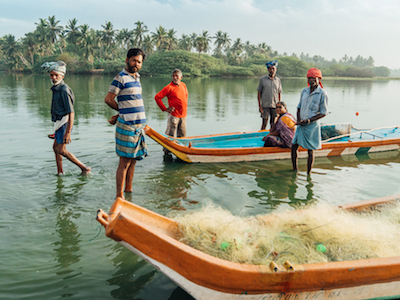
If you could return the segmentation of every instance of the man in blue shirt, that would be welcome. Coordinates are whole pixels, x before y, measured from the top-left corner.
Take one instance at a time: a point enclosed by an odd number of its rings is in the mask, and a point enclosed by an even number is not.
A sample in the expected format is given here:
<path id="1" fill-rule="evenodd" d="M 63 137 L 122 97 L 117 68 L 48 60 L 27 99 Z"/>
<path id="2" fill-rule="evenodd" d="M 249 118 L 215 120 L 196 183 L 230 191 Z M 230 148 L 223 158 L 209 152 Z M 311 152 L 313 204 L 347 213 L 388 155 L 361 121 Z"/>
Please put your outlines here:
<path id="1" fill-rule="evenodd" d="M 310 174 L 314 161 L 314 150 L 322 148 L 320 120 L 328 114 L 328 96 L 321 83 L 322 75 L 321 71 L 315 68 L 310 68 L 307 73 L 308 83 L 309 87 L 303 89 L 297 109 L 297 127 L 295 135 L 292 142 L 293 144 L 291 153 L 293 169 L 296 172 L 298 168 L 297 153 L 299 145 L 308 151 L 307 174 Z"/>
<path id="2" fill-rule="evenodd" d="M 90 172 L 91 168 L 87 166 L 80 161 L 70 152 L 66 148 L 66 144 L 71 143 L 71 134 L 75 115 L 73 106 L 75 98 L 72 89 L 63 81 L 66 71 L 66 64 L 62 61 L 55 62 L 45 62 L 42 66 L 46 71 L 50 73 L 50 80 L 53 85 L 51 89 L 53 93 L 51 110 L 52 120 L 55 124 L 55 138 L 53 148 L 55 154 L 57 167 L 57 174 L 61 176 L 64 172 L 63 170 L 62 157 L 66 158 L 80 168 L 83 174 L 87 174 Z"/>
<path id="3" fill-rule="evenodd" d="M 119 112 L 116 118 L 111 118 L 113 124 L 116 119 L 116 152 L 119 157 L 119 164 L 116 175 L 116 197 L 124 198 L 123 191 L 128 192 L 132 192 L 132 184 L 136 162 L 148 154 L 143 131 L 143 127 L 146 122 L 146 118 L 142 96 L 142 88 L 140 82 L 140 76 L 138 72 L 141 68 L 142 64 L 145 59 L 145 54 L 141 49 L 133 48 L 128 51 L 126 61 L 126 66 L 114 79 L 105 98 L 105 103 L 113 109 Z M 115 100 L 116 96 L 117 102 Z"/>

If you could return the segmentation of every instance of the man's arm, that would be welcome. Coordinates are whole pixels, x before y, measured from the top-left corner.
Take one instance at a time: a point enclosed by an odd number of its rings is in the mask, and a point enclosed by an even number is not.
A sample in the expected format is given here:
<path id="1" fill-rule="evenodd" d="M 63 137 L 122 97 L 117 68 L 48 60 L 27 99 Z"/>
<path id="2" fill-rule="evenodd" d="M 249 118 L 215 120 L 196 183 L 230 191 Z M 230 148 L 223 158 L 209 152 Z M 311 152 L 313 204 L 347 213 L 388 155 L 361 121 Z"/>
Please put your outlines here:
<path id="1" fill-rule="evenodd" d="M 117 102 L 115 100 L 116 95 L 110 92 L 109 91 L 105 98 L 105 103 L 110 107 L 115 110 L 119 111 Z"/>
<path id="2" fill-rule="evenodd" d="M 258 94 L 257 99 L 258 97 L 259 111 L 261 113 L 263 113 L 263 109 L 261 103 L 261 93 L 262 92 L 258 91 Z"/>
<path id="3" fill-rule="evenodd" d="M 296 125 L 300 125 L 301 124 L 300 115 L 300 108 L 297 108 L 297 120 Z"/>
<path id="4" fill-rule="evenodd" d="M 68 144 L 71 142 L 71 133 L 74 121 L 74 117 L 75 113 L 73 112 L 72 112 L 68 114 L 69 118 L 68 119 L 67 127 L 66 131 L 64 135 L 64 141 L 67 145 Z"/>
<path id="5" fill-rule="evenodd" d="M 163 98 L 168 95 L 167 90 L 165 86 L 163 89 L 156 94 L 154 98 L 157 104 L 160 108 L 162 111 L 166 111 L 169 112 L 166 107 L 162 101 Z"/>

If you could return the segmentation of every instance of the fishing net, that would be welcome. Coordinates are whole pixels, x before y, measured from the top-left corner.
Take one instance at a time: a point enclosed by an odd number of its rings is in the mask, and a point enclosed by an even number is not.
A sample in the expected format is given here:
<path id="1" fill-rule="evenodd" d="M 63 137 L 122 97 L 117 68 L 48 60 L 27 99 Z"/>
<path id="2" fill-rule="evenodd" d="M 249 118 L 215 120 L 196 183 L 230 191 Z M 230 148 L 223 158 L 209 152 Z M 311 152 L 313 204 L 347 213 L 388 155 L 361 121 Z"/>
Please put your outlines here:
<path id="1" fill-rule="evenodd" d="M 197 212 L 175 215 L 174 219 L 178 222 L 182 235 L 181 242 L 213 256 L 234 262 L 250 264 L 268 264 L 273 261 L 280 264 L 287 260 L 295 264 L 316 263 L 396 256 L 400 256 L 400 205 L 396 204 L 383 207 L 378 210 L 360 213 L 351 212 L 336 208 L 328 207 L 301 209 L 283 214 L 258 216 L 245 218 L 234 216 L 228 211 L 210 204 Z"/>
<path id="2" fill-rule="evenodd" d="M 321 136 L 322 140 L 325 140 L 330 138 L 347 134 L 351 133 L 351 124 L 344 123 L 342 124 L 326 125 L 322 125 L 321 128 Z"/>

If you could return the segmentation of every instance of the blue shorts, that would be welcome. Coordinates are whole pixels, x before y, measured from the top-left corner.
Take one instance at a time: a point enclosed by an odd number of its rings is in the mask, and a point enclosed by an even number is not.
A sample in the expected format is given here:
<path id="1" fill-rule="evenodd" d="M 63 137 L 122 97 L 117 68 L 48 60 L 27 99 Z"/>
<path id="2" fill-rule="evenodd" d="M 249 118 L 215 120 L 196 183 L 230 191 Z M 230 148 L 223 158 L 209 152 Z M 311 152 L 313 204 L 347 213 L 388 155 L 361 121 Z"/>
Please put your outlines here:
<path id="1" fill-rule="evenodd" d="M 64 136 L 67 128 L 68 122 L 66 123 L 55 132 L 55 137 L 56 143 L 61 144 L 65 143 L 64 142 Z"/>

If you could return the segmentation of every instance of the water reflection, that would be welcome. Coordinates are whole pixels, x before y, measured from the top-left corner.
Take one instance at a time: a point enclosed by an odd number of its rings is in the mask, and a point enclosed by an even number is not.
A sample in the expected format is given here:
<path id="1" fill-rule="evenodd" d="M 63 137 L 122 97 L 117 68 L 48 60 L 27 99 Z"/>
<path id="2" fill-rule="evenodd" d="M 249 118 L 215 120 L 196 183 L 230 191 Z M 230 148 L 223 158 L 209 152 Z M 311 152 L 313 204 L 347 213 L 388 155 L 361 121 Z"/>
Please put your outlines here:
<path id="1" fill-rule="evenodd" d="M 250 191 L 248 195 L 260 200 L 260 205 L 266 206 L 270 210 L 276 209 L 281 204 L 287 204 L 293 207 L 297 207 L 300 205 L 307 205 L 312 203 L 317 199 L 314 199 L 314 194 L 312 189 L 314 185 L 312 181 L 311 177 L 307 176 L 305 180 L 300 178 L 303 176 L 291 171 L 287 171 L 281 174 L 278 172 L 279 177 L 271 177 L 269 172 L 262 171 L 255 179 L 258 186 L 264 191 Z M 307 192 L 306 197 L 303 198 L 298 196 L 296 197 L 299 186 L 298 181 L 303 181 L 303 185 L 305 186 Z"/>
<path id="2" fill-rule="evenodd" d="M 57 263 L 55 274 L 59 276 L 64 280 L 62 284 L 64 291 L 62 296 L 69 297 L 78 293 L 73 287 L 73 283 L 71 279 L 77 276 L 82 276 L 82 271 L 75 266 L 81 261 L 82 255 L 80 254 L 82 241 L 82 237 L 78 226 L 75 222 L 81 217 L 80 209 L 77 205 L 79 192 L 80 193 L 87 181 L 87 178 L 79 178 L 77 183 L 67 185 L 70 178 L 66 178 L 59 176 L 56 181 L 56 187 L 54 195 L 51 199 L 53 214 L 57 214 L 55 229 L 58 236 L 57 241 L 53 243 Z"/>
<path id="3" fill-rule="evenodd" d="M 112 297 L 118 299 L 135 299 L 135 297 L 143 288 L 147 283 L 151 281 L 157 271 L 156 269 L 148 264 L 142 259 L 128 250 L 124 248 L 119 244 L 115 244 L 111 251 L 118 254 L 112 259 L 116 269 L 111 278 L 106 281 L 112 286 L 116 286 L 118 287 L 111 291 Z"/>

